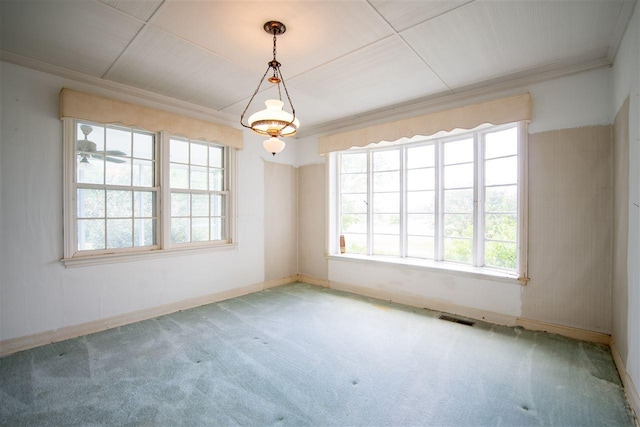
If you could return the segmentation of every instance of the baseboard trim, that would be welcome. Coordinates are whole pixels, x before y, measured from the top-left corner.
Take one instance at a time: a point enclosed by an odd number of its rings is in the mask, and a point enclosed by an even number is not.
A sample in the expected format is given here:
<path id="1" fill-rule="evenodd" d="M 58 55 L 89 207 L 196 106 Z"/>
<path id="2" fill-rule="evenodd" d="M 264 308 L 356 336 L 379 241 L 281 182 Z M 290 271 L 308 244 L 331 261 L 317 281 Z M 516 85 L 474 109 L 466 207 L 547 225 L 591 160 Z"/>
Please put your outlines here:
<path id="1" fill-rule="evenodd" d="M 413 295 L 405 295 L 383 290 L 370 288 L 341 282 L 329 281 L 330 288 L 393 302 L 404 304 L 410 306 L 428 309 L 462 316 L 478 320 L 486 321 L 492 323 L 510 326 L 515 326 L 517 317 L 489 311 L 467 307 L 457 305 Z"/>
<path id="2" fill-rule="evenodd" d="M 529 330 L 540 331 L 561 335 L 569 338 L 602 344 L 610 345 L 611 340 L 611 336 L 608 334 L 592 331 L 571 327 L 559 325 L 531 319 L 523 318 L 518 318 L 516 324 L 517 325 Z"/>
<path id="3" fill-rule="evenodd" d="M 309 276 L 298 274 L 297 281 L 308 284 L 322 287 L 329 288 L 330 286 L 329 281 L 325 279 L 320 279 Z"/>
<path id="4" fill-rule="evenodd" d="M 229 299 L 260 291 L 266 288 L 266 282 L 223 291 L 216 293 L 179 301 L 151 308 L 79 324 L 3 341 L 0 342 L 0 356 L 5 356 L 16 352 L 97 332 L 153 318 L 204 305 Z"/>
<path id="5" fill-rule="evenodd" d="M 273 279 L 264 282 L 264 289 L 269 289 L 275 287 L 284 285 L 295 282 L 298 280 L 298 276 L 299 275 L 295 274 L 294 275 L 286 276 L 281 278 Z"/>
<path id="6" fill-rule="evenodd" d="M 615 344 L 615 342 L 612 337 L 610 345 L 612 355 L 623 385 L 627 399 L 633 412 L 636 426 L 640 426 L 640 423 L 638 419 L 638 414 L 640 414 L 640 396 L 632 380 L 628 374 L 626 368 L 626 366 Z"/>

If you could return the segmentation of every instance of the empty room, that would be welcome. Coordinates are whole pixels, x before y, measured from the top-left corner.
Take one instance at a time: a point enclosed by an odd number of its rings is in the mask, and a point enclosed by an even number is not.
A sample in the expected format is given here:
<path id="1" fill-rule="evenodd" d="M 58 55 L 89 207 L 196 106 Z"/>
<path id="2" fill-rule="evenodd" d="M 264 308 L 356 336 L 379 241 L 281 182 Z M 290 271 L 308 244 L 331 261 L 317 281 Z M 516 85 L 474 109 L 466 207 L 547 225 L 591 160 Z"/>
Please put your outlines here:
<path id="1" fill-rule="evenodd" d="M 638 426 L 640 371 L 640 16 L 638 0 L 293 0 L 289 1 L 149 0 L 0 0 L 0 426 L 76 425 L 500 426 Z"/>

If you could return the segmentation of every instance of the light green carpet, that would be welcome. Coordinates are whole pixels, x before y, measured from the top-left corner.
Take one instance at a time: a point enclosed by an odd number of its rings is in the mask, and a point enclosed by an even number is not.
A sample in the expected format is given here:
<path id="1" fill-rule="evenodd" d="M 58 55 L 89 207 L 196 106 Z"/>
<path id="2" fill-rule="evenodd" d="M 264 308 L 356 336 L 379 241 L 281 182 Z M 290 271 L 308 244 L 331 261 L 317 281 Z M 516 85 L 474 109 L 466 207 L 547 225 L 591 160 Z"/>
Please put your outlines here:
<path id="1" fill-rule="evenodd" d="M 23 352 L 0 359 L 0 425 L 144 425 L 165 426 L 188 425 L 262 425 L 329 426 L 336 425 L 539 426 L 633 426 L 633 421 L 608 347 L 576 341 L 553 335 L 479 323 L 474 328 L 437 319 L 440 313 L 398 305 L 303 284 L 293 284 Z"/>

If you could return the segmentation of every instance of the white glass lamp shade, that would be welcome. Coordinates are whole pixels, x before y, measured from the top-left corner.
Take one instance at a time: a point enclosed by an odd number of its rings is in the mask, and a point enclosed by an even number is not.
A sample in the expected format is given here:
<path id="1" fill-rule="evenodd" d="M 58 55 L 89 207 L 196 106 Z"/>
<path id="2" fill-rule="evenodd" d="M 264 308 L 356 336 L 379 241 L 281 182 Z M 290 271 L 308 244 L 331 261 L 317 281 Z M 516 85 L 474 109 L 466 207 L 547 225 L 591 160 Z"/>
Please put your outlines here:
<path id="1" fill-rule="evenodd" d="M 274 136 L 263 142 L 263 146 L 266 150 L 274 155 L 280 152 L 284 149 L 286 144 L 282 141 Z"/>
<path id="2" fill-rule="evenodd" d="M 300 124 L 297 118 L 290 124 L 293 118 L 292 114 L 283 110 L 284 103 L 276 99 L 270 99 L 265 101 L 266 109 L 258 111 L 250 116 L 248 120 L 250 126 L 254 132 L 264 135 L 269 135 L 273 137 L 280 136 L 286 137 L 295 134 Z"/>

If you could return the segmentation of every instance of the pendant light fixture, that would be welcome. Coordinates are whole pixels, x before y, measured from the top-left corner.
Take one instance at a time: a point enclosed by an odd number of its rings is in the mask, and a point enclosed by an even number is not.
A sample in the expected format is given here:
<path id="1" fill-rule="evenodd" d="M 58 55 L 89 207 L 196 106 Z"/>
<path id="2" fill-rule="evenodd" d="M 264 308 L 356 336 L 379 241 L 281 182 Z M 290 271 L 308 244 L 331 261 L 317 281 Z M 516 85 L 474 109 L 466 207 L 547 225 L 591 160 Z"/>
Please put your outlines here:
<path id="1" fill-rule="evenodd" d="M 280 70 L 281 65 L 276 58 L 277 48 L 276 50 L 277 36 L 285 33 L 286 29 L 285 25 L 277 21 L 268 21 L 263 26 L 265 31 L 273 35 L 273 59 L 268 62 L 268 66 L 251 98 L 241 115 L 240 120 L 241 125 L 261 135 L 271 137 L 264 141 L 263 145 L 266 150 L 274 155 L 282 151 L 286 144 L 278 138 L 294 135 L 300 126 L 283 77 Z M 265 102 L 266 108 L 249 116 L 248 124 L 244 124 L 244 117 L 267 75 L 271 70 L 272 74 L 267 81 L 278 86 L 278 99 L 270 99 Z M 290 113 L 283 109 L 282 93 L 281 85 L 292 112 Z"/>

